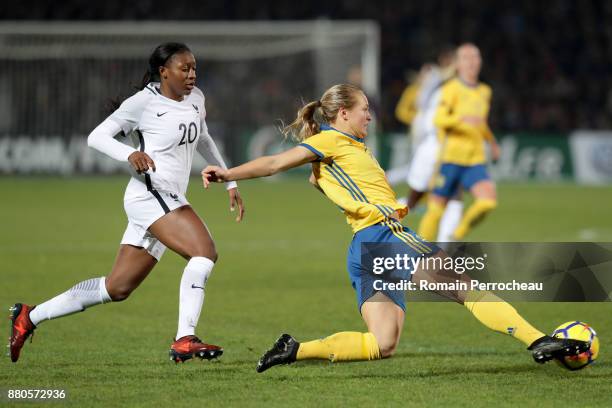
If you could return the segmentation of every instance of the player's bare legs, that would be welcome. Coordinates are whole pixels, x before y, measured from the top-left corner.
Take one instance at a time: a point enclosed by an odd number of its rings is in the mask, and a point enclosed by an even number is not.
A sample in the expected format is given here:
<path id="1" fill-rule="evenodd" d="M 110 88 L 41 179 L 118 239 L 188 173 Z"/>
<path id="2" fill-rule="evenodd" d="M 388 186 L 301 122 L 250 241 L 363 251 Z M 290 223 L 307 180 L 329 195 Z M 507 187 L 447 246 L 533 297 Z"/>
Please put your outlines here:
<path id="1" fill-rule="evenodd" d="M 273 366 L 281 364 L 289 364 L 299 360 L 307 360 L 311 359 L 328 360 L 333 362 L 375 360 L 392 356 L 399 342 L 404 320 L 404 311 L 385 295 L 379 292 L 362 304 L 361 309 L 362 316 L 368 328 L 368 332 L 364 333 L 351 331 L 338 332 L 325 338 L 300 343 L 289 334 L 283 334 L 265 354 L 259 360 L 256 371 L 261 373 Z"/>
<path id="2" fill-rule="evenodd" d="M 125 244 L 120 246 L 114 265 L 110 273 L 106 278 L 106 289 L 108 293 L 113 301 L 121 301 L 126 299 L 142 282 L 149 274 L 158 261 L 143 248 Z"/>
<path id="3" fill-rule="evenodd" d="M 532 353 L 534 360 L 540 364 L 559 356 L 576 355 L 588 350 L 590 344 L 575 340 L 554 338 L 546 335 L 532 326 L 509 304 L 491 292 L 485 291 L 467 291 L 445 290 L 435 292 L 464 306 L 484 325 L 490 329 L 513 337 L 524 343 Z M 426 269 L 419 266 L 413 276 L 413 282 L 424 280 L 430 283 L 452 283 L 456 281 L 466 282 L 469 288 L 470 277 L 464 273 L 460 274 L 450 269 Z M 448 256 L 443 250 L 432 256 L 444 258 Z"/>
<path id="4" fill-rule="evenodd" d="M 135 288 L 146 278 L 157 262 L 145 249 L 128 245 L 121 245 L 111 272 L 106 278 L 94 278 L 78 283 L 67 291 L 35 307 L 31 307 L 25 304 L 17 303 L 11 309 L 12 327 L 10 341 L 10 353 L 12 362 L 17 362 L 26 339 L 32 334 L 37 325 L 45 321 L 83 311 L 87 308 L 95 305 L 112 301 L 120 301 L 126 299 Z"/>
<path id="5" fill-rule="evenodd" d="M 485 216 L 497 206 L 496 186 L 492 180 L 483 180 L 478 182 L 471 187 L 470 191 L 474 197 L 474 201 L 466 211 L 454 233 L 454 240 L 462 240 L 470 230 L 476 225 L 483 220 Z"/>
<path id="6" fill-rule="evenodd" d="M 410 189 L 408 196 L 407 205 L 410 210 L 414 209 L 426 193 L 426 192 L 422 191 L 418 191 L 413 189 Z"/>
<path id="7" fill-rule="evenodd" d="M 382 359 L 393 355 L 399 343 L 405 316 L 405 312 L 398 306 L 382 293 L 378 292 L 364 303 L 361 308 L 362 316 L 367 326 L 369 332 L 373 334 L 377 341 Z"/>
<path id="8" fill-rule="evenodd" d="M 218 256 L 216 251 L 214 242 L 205 224 L 190 206 L 183 206 L 165 215 L 159 219 L 149 227 L 149 231 L 161 242 L 166 246 L 183 257 L 188 260 L 193 257 L 204 257 L 216 262 Z"/>
<path id="9" fill-rule="evenodd" d="M 181 277 L 178 328 L 174 343 L 171 345 L 170 354 L 171 361 L 182 362 L 196 356 L 203 359 L 212 359 L 220 356 L 224 350 L 220 347 L 204 343 L 194 334 L 198 322 L 204 299 L 204 292 L 206 283 L 212 271 L 217 255 L 213 240 L 205 224 L 190 206 L 183 206 L 163 216 L 149 227 L 149 231 L 163 244 L 189 261 Z"/>
<path id="10" fill-rule="evenodd" d="M 470 191 L 476 199 L 490 199 L 495 200 L 497 199 L 495 183 L 491 180 L 483 180 L 473 185 Z"/>
<path id="11" fill-rule="evenodd" d="M 471 279 L 466 273 L 459 274 L 451 269 L 428 269 L 422 266 L 428 264 L 424 264 L 415 269 L 412 278 L 412 282 L 416 282 L 425 281 L 429 283 L 453 283 L 457 281 L 465 282 L 469 285 Z M 452 291 L 433 291 L 441 296 L 463 305 L 468 292 L 450 290 Z M 449 257 L 447 253 L 441 250 L 428 258 L 444 258 Z"/>

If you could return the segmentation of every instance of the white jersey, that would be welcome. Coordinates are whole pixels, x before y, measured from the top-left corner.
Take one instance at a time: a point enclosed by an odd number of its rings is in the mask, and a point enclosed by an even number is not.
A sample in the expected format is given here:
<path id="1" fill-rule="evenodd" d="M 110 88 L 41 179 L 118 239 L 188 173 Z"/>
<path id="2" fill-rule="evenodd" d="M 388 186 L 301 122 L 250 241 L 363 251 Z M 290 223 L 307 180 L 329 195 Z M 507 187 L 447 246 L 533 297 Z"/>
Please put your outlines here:
<path id="1" fill-rule="evenodd" d="M 135 132 L 138 136 L 139 150 L 148 154 L 155 163 L 156 171 L 149 170 L 146 174 L 139 175 L 133 172 L 128 190 L 137 192 L 156 190 L 186 194 L 194 151 L 202 134 L 209 135 L 205 120 L 206 113 L 203 92 L 196 87 L 180 102 L 161 95 L 157 83 L 150 83 L 143 89 L 124 101 L 118 109 L 110 115 L 109 119 L 115 121 L 126 135 Z"/>
<path id="2" fill-rule="evenodd" d="M 417 145 L 424 142 L 437 142 L 437 129 L 434 124 L 434 117 L 439 101 L 439 94 L 440 87 L 444 81 L 441 70 L 437 67 L 433 67 L 426 75 L 422 82 L 417 99 L 417 106 L 418 110 L 414 120 L 412 128 L 413 139 Z"/>
<path id="3" fill-rule="evenodd" d="M 439 149 L 438 134 L 438 130 L 434 122 L 435 115 L 439 104 L 441 92 L 441 87 L 445 81 L 440 68 L 434 66 L 424 79 L 419 92 L 417 100 L 418 111 L 412 129 L 413 134 L 414 148 L 410 166 L 408 173 L 407 182 L 411 189 L 417 191 L 424 192 L 429 190 L 432 177 L 435 172 Z"/>
<path id="4" fill-rule="evenodd" d="M 124 206 L 128 220 L 128 226 L 120 243 L 144 248 L 159 261 L 166 247 L 147 230 L 153 223 L 166 214 L 178 208 L 189 204 L 185 196 L 188 184 L 194 151 L 198 151 L 209 164 L 227 168 L 225 163 L 209 133 L 205 120 L 204 94 L 196 87 L 180 102 L 161 95 L 158 83 L 149 83 L 145 88 L 124 101 L 121 106 L 91 132 L 87 140 L 89 146 L 119 161 L 127 162 L 136 149 L 114 139 L 114 136 L 122 131 L 126 135 L 134 136 L 139 150 L 145 152 L 155 163 L 156 171 L 148 170 L 146 174 L 139 175 L 132 169 L 132 177 L 126 189 L 124 197 Z M 237 187 L 236 182 L 229 182 L 225 184 L 228 190 Z"/>

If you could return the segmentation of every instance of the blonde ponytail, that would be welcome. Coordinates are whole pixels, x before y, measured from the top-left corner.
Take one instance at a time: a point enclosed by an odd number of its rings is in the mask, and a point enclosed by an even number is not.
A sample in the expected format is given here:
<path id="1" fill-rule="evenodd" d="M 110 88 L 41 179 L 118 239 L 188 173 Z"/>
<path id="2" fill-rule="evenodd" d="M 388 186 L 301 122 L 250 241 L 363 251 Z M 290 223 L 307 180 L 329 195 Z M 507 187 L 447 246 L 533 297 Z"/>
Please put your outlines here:
<path id="1" fill-rule="evenodd" d="M 282 129 L 282 133 L 287 137 L 291 135 L 298 143 L 313 135 L 319 133 L 320 129 L 320 124 L 315 118 L 318 109 L 320 112 L 321 105 L 321 101 L 312 101 L 303 106 L 298 112 L 296 118 L 293 122 Z"/>
<path id="2" fill-rule="evenodd" d="M 324 123 L 331 123 L 336 119 L 338 112 L 341 108 L 351 109 L 357 101 L 356 95 L 363 92 L 360 88 L 349 84 L 337 84 L 326 90 L 320 100 L 310 102 L 305 105 L 298 111 L 296 119 L 290 124 L 286 126 L 281 130 L 285 137 L 291 136 L 298 142 L 304 141 L 303 140 L 320 132 L 320 126 Z"/>

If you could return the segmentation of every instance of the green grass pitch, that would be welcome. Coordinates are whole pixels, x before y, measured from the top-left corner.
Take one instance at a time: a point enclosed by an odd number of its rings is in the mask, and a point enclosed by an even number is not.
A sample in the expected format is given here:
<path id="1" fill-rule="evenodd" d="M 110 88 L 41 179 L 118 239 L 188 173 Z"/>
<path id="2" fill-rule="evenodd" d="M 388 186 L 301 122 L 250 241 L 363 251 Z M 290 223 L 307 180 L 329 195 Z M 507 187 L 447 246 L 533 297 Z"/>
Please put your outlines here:
<path id="1" fill-rule="evenodd" d="M 320 338 L 340 330 L 364 330 L 345 269 L 345 255 L 352 235 L 341 214 L 305 181 L 293 179 L 245 182 L 240 185 L 247 209 L 245 222 L 237 225 L 228 209 L 227 196 L 220 185 L 203 192 L 197 179 L 192 180 L 189 199 L 211 229 L 221 257 L 208 285 L 198 333 L 207 341 L 225 346 L 225 355 L 217 362 L 192 361 L 178 366 L 169 361 L 167 352 L 176 328 L 178 288 L 184 260 L 169 252 L 151 275 L 126 302 L 95 307 L 78 315 L 41 324 L 32 344 L 26 344 L 18 365 L 4 357 L 0 364 L 0 389 L 66 389 L 68 400 L 57 404 L 84 407 L 109 406 L 170 406 L 297 405 L 510 406 L 612 406 L 612 303 L 516 303 L 517 309 L 536 326 L 548 332 L 561 323 L 575 318 L 590 323 L 600 334 L 601 354 L 598 363 L 580 372 L 568 372 L 554 364 L 535 365 L 521 343 L 483 328 L 464 308 L 450 303 L 409 303 L 404 331 L 396 357 L 382 361 L 338 364 L 309 362 L 274 368 L 261 375 L 255 372 L 256 360 L 284 330 L 301 340 Z M 78 179 L 38 178 L 0 178 L 0 277 L 0 304 L 5 310 L 14 302 L 38 303 L 87 278 L 105 275 L 109 270 L 126 223 L 121 201 L 126 177 Z M 473 240 L 506 241 L 612 241 L 612 189 L 563 185 L 500 185 L 500 206 L 469 238 Z M 414 228 L 418 217 L 411 214 L 404 223 Z M 3 321 L 8 335 L 8 319 Z"/>

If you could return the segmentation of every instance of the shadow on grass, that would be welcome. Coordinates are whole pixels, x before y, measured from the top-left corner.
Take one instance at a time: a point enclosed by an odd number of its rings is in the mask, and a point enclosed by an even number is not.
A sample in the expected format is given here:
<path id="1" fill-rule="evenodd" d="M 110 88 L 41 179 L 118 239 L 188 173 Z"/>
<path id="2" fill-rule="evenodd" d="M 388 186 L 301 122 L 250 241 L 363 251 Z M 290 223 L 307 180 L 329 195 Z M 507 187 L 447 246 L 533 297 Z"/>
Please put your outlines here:
<path id="1" fill-rule="evenodd" d="M 380 370 L 369 370 L 365 372 L 355 372 L 349 373 L 329 370 L 325 372 L 325 367 L 321 367 L 314 376 L 300 376 L 299 381 L 303 382 L 309 380 L 318 382 L 322 379 L 351 380 L 380 380 L 403 381 L 429 378 L 462 377 L 468 380 L 471 376 L 473 381 L 478 379 L 473 376 L 510 375 L 532 374 L 551 378 L 551 371 L 542 369 L 537 366 L 521 364 L 509 365 L 500 366 L 472 366 L 461 371 L 458 367 L 438 368 L 430 368 L 406 367 L 406 371 L 399 371 L 388 372 L 382 366 Z M 577 372 L 572 372 L 559 368 L 559 372 L 554 375 L 552 379 L 557 380 L 567 379 L 574 381 L 580 379 L 580 381 L 595 381 L 599 383 L 612 379 L 612 372 L 608 371 L 598 373 L 591 369 L 588 375 L 581 375 Z M 297 378 L 285 373 L 277 373 L 269 378 L 275 381 L 292 381 Z M 313 363 L 300 363 L 300 366 L 314 366 L 318 364 Z"/>
<path id="2" fill-rule="evenodd" d="M 400 359 L 414 359 L 432 357 L 450 357 L 457 358 L 488 357 L 493 356 L 497 357 L 504 356 L 514 356 L 518 353 L 515 351 L 502 351 L 491 349 L 484 350 L 480 349 L 467 350 L 447 351 L 431 349 L 433 350 L 424 349 L 417 352 L 404 352 L 398 353 L 393 356 L 393 360 Z"/>
<path id="3" fill-rule="evenodd" d="M 405 372 L 395 365 L 391 371 L 383 365 L 385 360 L 378 362 L 380 366 L 376 367 L 377 362 L 369 362 L 361 361 L 334 363 L 318 360 L 300 361 L 291 366 L 292 369 L 304 368 L 306 372 L 302 373 L 300 380 L 308 380 L 311 375 L 314 381 L 323 378 L 346 379 L 380 379 L 403 380 L 429 378 L 483 375 L 501 375 L 530 373 L 536 375 L 542 375 L 555 380 L 572 379 L 604 381 L 612 378 L 612 364 L 607 362 L 599 362 L 583 370 L 569 371 L 551 362 L 543 366 L 529 361 L 514 364 L 487 362 L 473 364 L 474 360 L 469 358 L 469 365 L 461 365 L 461 359 L 457 358 L 457 363 L 443 367 L 431 368 L 431 360 L 427 361 L 427 366 L 420 367 L 421 363 L 419 360 L 426 356 L 422 353 L 402 353 L 391 358 L 393 360 L 410 358 L 411 362 L 406 364 Z M 428 353 L 427 356 L 461 357 L 488 356 L 515 355 L 516 353 L 473 352 L 460 353 L 440 352 Z M 280 381 L 292 380 L 286 371 L 282 373 L 277 372 L 273 380 Z M 335 370 L 330 366 L 339 366 L 355 366 L 355 371 L 351 372 Z M 276 371 L 278 367 L 271 370 Z"/>

